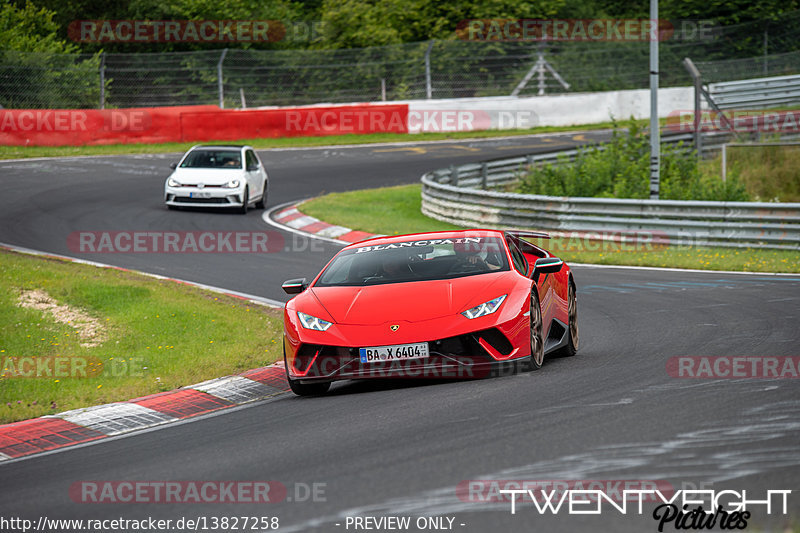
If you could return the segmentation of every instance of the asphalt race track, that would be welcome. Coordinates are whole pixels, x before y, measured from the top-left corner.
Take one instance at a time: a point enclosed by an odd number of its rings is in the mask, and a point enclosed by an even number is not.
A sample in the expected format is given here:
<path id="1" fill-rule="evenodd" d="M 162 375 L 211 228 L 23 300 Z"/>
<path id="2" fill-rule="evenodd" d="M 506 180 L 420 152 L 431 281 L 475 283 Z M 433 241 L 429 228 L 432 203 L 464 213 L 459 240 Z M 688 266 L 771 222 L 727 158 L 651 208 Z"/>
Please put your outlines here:
<path id="1" fill-rule="evenodd" d="M 632 504 L 625 515 L 605 505 L 601 515 L 540 514 L 529 504 L 519 506 L 513 515 L 508 501 L 480 501 L 456 490 L 470 480 L 604 480 L 606 488 L 618 480 L 666 482 L 675 489 L 747 490 L 748 499 L 764 500 L 767 490 L 790 490 L 787 516 L 777 504 L 768 516 L 764 505 L 754 507 L 747 528 L 777 532 L 800 519 L 800 393 L 797 379 L 691 379 L 670 377 L 667 361 L 678 356 L 800 356 L 800 276 L 724 274 L 577 266 L 574 270 L 578 286 L 581 347 L 577 357 L 547 360 L 541 371 L 472 381 L 439 380 L 336 384 L 325 398 L 301 398 L 288 395 L 203 418 L 0 465 L 0 517 L 102 519 L 124 518 L 279 517 L 281 531 L 357 531 L 347 517 L 410 516 L 412 532 L 418 516 L 445 517 L 439 528 L 465 532 L 550 531 L 658 531 L 649 503 L 641 516 Z M 279 282 L 291 277 L 314 275 L 339 247 L 284 234 L 284 251 L 268 254 L 75 254 L 67 247 L 67 236 L 73 231 L 265 230 L 258 210 L 242 215 L 201 211 L 167 211 L 161 200 L 163 181 L 175 156 L 156 155 L 0 162 L 0 242 L 172 276 L 285 301 Z M 269 206 L 333 191 L 415 182 L 424 171 L 457 163 L 514 155 L 603 138 L 597 133 L 575 139 L 565 136 L 405 146 L 259 151 L 272 179 Z M 100 481 L 278 481 L 288 488 L 287 498 L 272 504 L 93 504 L 73 502 L 68 491 L 75 482 Z"/>

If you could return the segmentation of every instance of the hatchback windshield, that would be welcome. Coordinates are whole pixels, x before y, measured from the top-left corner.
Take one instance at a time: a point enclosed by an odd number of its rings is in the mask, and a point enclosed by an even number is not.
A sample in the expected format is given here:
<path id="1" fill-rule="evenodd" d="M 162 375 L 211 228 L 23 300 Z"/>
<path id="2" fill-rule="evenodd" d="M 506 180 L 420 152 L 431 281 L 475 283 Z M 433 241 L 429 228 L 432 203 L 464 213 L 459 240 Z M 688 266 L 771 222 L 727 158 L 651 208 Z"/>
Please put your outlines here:
<path id="1" fill-rule="evenodd" d="M 501 239 L 487 237 L 463 237 L 451 239 L 429 239 L 378 245 L 366 245 L 344 251 L 335 258 L 322 274 L 315 286 L 354 286 L 455 278 L 510 269 Z"/>
<path id="2" fill-rule="evenodd" d="M 195 150 L 188 154 L 184 160 L 180 165 L 181 168 L 231 168 L 242 169 L 241 152 L 237 150 L 209 150 L 202 149 Z"/>

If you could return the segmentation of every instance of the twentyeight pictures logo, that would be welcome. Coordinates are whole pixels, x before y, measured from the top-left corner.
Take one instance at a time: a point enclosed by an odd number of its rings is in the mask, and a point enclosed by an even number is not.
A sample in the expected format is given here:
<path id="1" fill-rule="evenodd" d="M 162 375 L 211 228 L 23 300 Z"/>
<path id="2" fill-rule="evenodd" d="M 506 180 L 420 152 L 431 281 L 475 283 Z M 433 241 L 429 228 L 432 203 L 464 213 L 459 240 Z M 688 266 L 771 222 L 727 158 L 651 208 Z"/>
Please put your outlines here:
<path id="1" fill-rule="evenodd" d="M 603 488 L 561 489 L 552 486 L 548 488 L 516 488 L 500 489 L 499 493 L 511 495 L 510 513 L 516 515 L 521 505 L 531 508 L 540 514 L 599 515 L 605 510 L 622 514 L 650 514 L 650 510 L 644 511 L 644 504 L 655 500 L 658 504 L 652 512 L 652 516 L 658 523 L 658 531 L 663 532 L 666 525 L 671 525 L 676 529 L 711 529 L 718 525 L 721 530 L 745 529 L 751 514 L 750 509 L 756 507 L 763 509 L 767 515 L 788 513 L 788 498 L 793 490 L 770 490 L 757 494 L 746 491 L 701 489 L 697 490 L 677 490 L 670 494 L 665 494 L 657 488 L 647 488 L 623 489 L 621 495 L 611 494 Z"/>

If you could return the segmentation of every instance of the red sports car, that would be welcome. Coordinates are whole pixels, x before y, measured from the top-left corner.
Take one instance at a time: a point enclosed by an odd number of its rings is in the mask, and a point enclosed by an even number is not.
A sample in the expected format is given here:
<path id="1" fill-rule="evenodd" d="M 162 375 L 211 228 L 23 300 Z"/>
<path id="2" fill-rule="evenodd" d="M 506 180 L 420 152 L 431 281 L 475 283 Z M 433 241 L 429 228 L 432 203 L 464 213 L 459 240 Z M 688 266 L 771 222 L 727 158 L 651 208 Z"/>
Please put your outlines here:
<path id="1" fill-rule="evenodd" d="M 301 396 L 325 394 L 334 380 L 376 378 L 471 377 L 488 375 L 494 369 L 512 364 L 533 370 L 540 368 L 545 354 L 574 355 L 578 347 L 576 287 L 570 268 L 559 258 L 523 239 L 548 237 L 540 233 L 487 230 L 462 230 L 375 238 L 347 246 L 336 255 L 310 284 L 304 279 L 287 280 L 282 287 L 287 294 L 298 294 L 284 306 L 284 349 L 287 377 L 292 390 Z"/>

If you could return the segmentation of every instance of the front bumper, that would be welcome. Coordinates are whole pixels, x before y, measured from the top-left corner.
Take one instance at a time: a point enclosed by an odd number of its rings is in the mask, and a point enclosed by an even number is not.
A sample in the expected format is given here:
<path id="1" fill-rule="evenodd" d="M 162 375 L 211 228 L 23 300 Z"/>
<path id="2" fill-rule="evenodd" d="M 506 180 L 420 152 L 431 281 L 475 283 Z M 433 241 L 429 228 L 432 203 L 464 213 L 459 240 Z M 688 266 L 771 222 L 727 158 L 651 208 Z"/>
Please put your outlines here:
<path id="1" fill-rule="evenodd" d="M 165 204 L 172 206 L 199 207 L 241 207 L 243 202 L 244 192 L 244 188 L 229 188 L 213 186 L 206 186 L 202 188 L 194 187 L 173 187 L 167 186 L 165 189 Z"/>
<path id="2" fill-rule="evenodd" d="M 286 361 L 287 372 L 290 377 L 303 383 L 352 379 L 404 378 L 415 379 L 469 379 L 493 376 L 527 359 L 530 354 L 529 344 L 520 339 L 518 320 L 514 322 L 449 337 L 427 341 L 429 356 L 421 359 L 368 362 L 362 363 L 359 355 L 360 346 L 340 346 L 302 341 L 298 346 L 287 336 L 285 337 Z M 525 334 L 524 339 L 530 341 Z"/>

